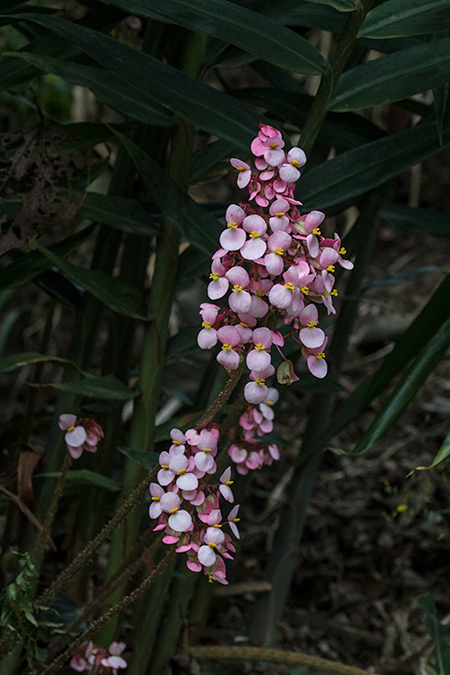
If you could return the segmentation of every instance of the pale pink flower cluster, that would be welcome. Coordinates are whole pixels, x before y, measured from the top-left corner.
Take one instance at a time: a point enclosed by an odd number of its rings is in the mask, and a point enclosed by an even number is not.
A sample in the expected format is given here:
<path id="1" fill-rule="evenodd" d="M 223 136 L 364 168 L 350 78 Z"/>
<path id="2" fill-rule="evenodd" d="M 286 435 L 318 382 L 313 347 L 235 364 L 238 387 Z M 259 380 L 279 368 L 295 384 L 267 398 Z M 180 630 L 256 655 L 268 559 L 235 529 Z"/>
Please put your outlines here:
<path id="1" fill-rule="evenodd" d="M 237 472 L 245 476 L 249 470 L 261 469 L 265 465 L 271 465 L 273 461 L 279 459 L 279 449 L 275 443 L 268 443 L 256 438 L 272 432 L 274 415 L 273 406 L 279 398 L 279 392 L 274 388 L 270 387 L 268 396 L 265 402 L 258 405 L 248 405 L 240 417 L 238 426 L 232 430 L 233 443 L 228 450 L 228 454 L 236 465 Z"/>
<path id="2" fill-rule="evenodd" d="M 172 444 L 168 451 L 161 452 L 159 456 L 160 469 L 157 475 L 158 483 L 150 483 L 150 493 L 152 501 L 149 510 L 150 517 L 159 521 L 154 530 L 164 530 L 163 542 L 167 544 L 177 544 L 176 552 L 186 552 L 188 557 L 187 567 L 196 572 L 204 571 L 211 579 L 226 585 L 226 570 L 223 558 L 232 558 L 231 553 L 235 552 L 230 535 L 222 530 L 222 525 L 228 525 L 232 533 L 239 538 L 239 534 L 236 524 L 239 520 L 237 516 L 239 505 L 234 506 L 225 519 L 218 504 L 221 497 L 231 504 L 235 501 L 232 491 L 231 468 L 227 467 L 216 483 L 208 481 L 217 471 L 216 458 L 218 447 L 219 431 L 215 424 L 198 432 L 194 429 L 190 429 L 183 433 L 178 429 L 173 429 L 170 433 Z"/>
<path id="3" fill-rule="evenodd" d="M 335 313 L 332 298 L 336 296 L 334 271 L 336 263 L 349 270 L 354 265 L 341 257 L 346 253 L 337 234 L 333 239 L 322 237 L 320 226 L 325 216 L 320 210 L 301 215 L 297 207 L 302 203 L 294 199 L 295 182 L 300 176 L 299 168 L 307 161 L 301 148 L 293 148 L 286 153 L 281 133 L 269 125 L 260 125 L 260 129 L 251 146 L 256 171 L 240 159 L 232 159 L 231 163 L 238 171 L 238 185 L 242 188 L 249 187 L 249 200 L 257 202 L 255 207 L 247 203 L 231 204 L 226 211 L 226 228 L 220 236 L 220 248 L 213 256 L 208 294 L 210 300 L 215 301 L 228 295 L 226 308 L 207 302 L 201 305 L 202 329 L 197 337 L 201 349 L 210 349 L 222 343 L 217 359 L 228 370 L 237 369 L 244 354 L 251 379 L 245 386 L 244 394 L 247 401 L 255 405 L 266 401 L 269 391 L 264 381 L 275 372 L 270 358 L 272 345 L 283 346 L 285 337 L 289 336 L 301 345 L 301 351 L 312 374 L 319 378 L 325 377 L 327 370 L 324 351 L 327 341 L 325 334 L 318 326 L 318 312 L 316 304 L 323 304 L 328 313 Z M 273 314 L 284 317 L 289 331 L 286 336 L 267 327 L 268 317 Z"/>
<path id="4" fill-rule="evenodd" d="M 87 418 L 77 418 L 77 416 L 72 414 L 62 414 L 59 418 L 59 429 L 66 431 L 65 438 L 66 446 L 73 459 L 77 459 L 81 457 L 84 450 L 92 453 L 96 452 L 98 443 L 104 436 L 101 426 L 91 419 Z"/>
<path id="5" fill-rule="evenodd" d="M 124 642 L 112 642 L 107 651 L 91 642 L 87 643 L 83 643 L 76 651 L 70 662 L 71 668 L 79 672 L 96 673 L 103 675 L 109 674 L 118 675 L 118 669 L 124 669 L 128 665 L 121 655 L 126 646 Z"/>

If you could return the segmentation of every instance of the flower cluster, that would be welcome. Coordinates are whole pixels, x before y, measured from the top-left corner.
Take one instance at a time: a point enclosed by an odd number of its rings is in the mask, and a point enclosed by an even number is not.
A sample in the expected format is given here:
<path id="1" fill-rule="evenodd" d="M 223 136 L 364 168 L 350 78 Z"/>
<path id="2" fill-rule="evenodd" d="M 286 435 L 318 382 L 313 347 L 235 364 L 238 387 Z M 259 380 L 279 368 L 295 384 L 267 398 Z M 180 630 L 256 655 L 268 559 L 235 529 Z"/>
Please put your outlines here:
<path id="1" fill-rule="evenodd" d="M 188 557 L 187 567 L 196 572 L 204 571 L 211 580 L 216 580 L 223 584 L 227 584 L 224 558 L 232 558 L 231 553 L 235 551 L 230 535 L 222 530 L 222 525 L 228 525 L 232 533 L 239 539 L 239 533 L 237 528 L 239 505 L 234 506 L 225 518 L 222 514 L 219 503 L 221 497 L 231 504 L 234 502 L 230 466 L 223 473 L 215 483 L 213 477 L 217 470 L 216 459 L 218 448 L 219 433 L 216 425 L 211 425 L 198 432 L 194 429 L 190 429 L 183 433 L 178 429 L 173 429 L 170 433 L 172 443 L 168 451 L 161 452 L 159 456 L 160 469 L 157 475 L 158 483 L 150 483 L 150 493 L 152 501 L 149 510 L 150 517 L 159 520 L 155 530 L 164 530 L 163 542 L 167 544 L 177 544 L 176 552 L 186 552 Z"/>
<path id="2" fill-rule="evenodd" d="M 124 642 L 112 642 L 107 651 L 96 645 L 92 641 L 81 645 L 75 653 L 70 662 L 71 668 L 79 672 L 84 672 L 91 673 L 96 672 L 102 675 L 110 674 L 114 675 L 118 675 L 118 669 L 126 668 L 127 664 L 121 655 L 126 646 Z"/>
<path id="3" fill-rule="evenodd" d="M 317 304 L 323 304 L 329 314 L 335 312 L 332 300 L 336 295 L 334 271 L 336 263 L 349 270 L 354 265 L 341 257 L 346 254 L 338 235 L 326 239 L 321 233 L 320 226 L 325 216 L 320 210 L 301 215 L 297 207 L 302 203 L 293 198 L 295 183 L 300 176 L 299 168 L 305 164 L 306 156 L 300 148 L 294 147 L 286 153 L 281 133 L 269 125 L 260 125 L 260 129 L 251 146 L 256 169 L 254 174 L 249 164 L 234 158 L 230 162 L 238 171 L 238 187 L 249 187 L 249 201 L 255 201 L 256 207 L 247 203 L 231 204 L 226 211 L 226 228 L 220 236 L 220 247 L 213 257 L 207 295 L 213 302 L 228 295 L 226 308 L 210 303 L 201 304 L 202 329 L 197 337 L 201 349 L 210 349 L 222 343 L 217 359 L 226 369 L 237 369 L 243 355 L 250 373 L 250 381 L 245 385 L 244 396 L 249 403 L 257 405 L 265 401 L 270 393 L 264 381 L 276 371 L 271 362 L 271 346 L 282 347 L 287 336 L 298 342 L 309 369 L 314 376 L 322 379 L 328 371 L 324 352 L 328 339 L 318 324 Z M 288 332 L 285 336 L 267 326 L 270 315 L 283 316 Z"/>
<path id="4" fill-rule="evenodd" d="M 278 401 L 279 393 L 275 388 L 270 387 L 268 396 L 265 402 L 257 406 L 249 404 L 241 415 L 238 424 L 231 432 L 233 442 L 227 453 L 236 465 L 237 472 L 242 475 L 246 475 L 249 470 L 261 469 L 265 465 L 271 465 L 273 461 L 279 459 L 279 449 L 275 443 L 268 443 L 256 438 L 272 432 L 273 427 L 274 412 L 272 406 Z"/>
<path id="5" fill-rule="evenodd" d="M 66 431 L 65 438 L 66 445 L 69 452 L 73 459 L 77 459 L 81 457 L 83 451 L 96 452 L 98 443 L 104 436 L 101 426 L 91 419 L 87 418 L 77 418 L 77 416 L 72 414 L 62 414 L 59 418 L 59 428 Z"/>

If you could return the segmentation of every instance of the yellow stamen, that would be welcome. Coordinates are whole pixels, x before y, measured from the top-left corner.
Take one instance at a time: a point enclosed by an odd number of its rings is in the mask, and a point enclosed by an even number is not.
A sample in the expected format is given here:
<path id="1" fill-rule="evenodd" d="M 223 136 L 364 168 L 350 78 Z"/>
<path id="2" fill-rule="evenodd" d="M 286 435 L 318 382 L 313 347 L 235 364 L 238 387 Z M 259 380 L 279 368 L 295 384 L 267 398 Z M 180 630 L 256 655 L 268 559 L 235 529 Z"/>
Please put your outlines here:
<path id="1" fill-rule="evenodd" d="M 335 288 L 330 294 L 330 295 L 337 296 L 338 296 L 338 292 Z"/>
<path id="2" fill-rule="evenodd" d="M 73 431 L 75 427 L 74 426 L 70 426 L 72 427 L 69 427 L 68 432 L 69 432 Z"/>
<path id="3" fill-rule="evenodd" d="M 203 452 L 208 453 L 210 453 L 212 450 L 213 449 L 205 448 L 204 447 Z"/>
<path id="4" fill-rule="evenodd" d="M 240 518 L 237 517 L 233 519 L 232 522 L 236 523 L 240 521 Z"/>
<path id="5" fill-rule="evenodd" d="M 180 441 L 176 440 L 173 440 L 173 444 L 177 446 L 179 446 L 181 444 Z"/>
<path id="6" fill-rule="evenodd" d="M 323 352 L 321 352 L 316 355 L 316 358 L 320 359 L 325 358 L 325 353 Z"/>
<path id="7" fill-rule="evenodd" d="M 317 235 L 317 236 L 321 235 L 321 231 L 320 228 L 314 228 L 312 232 L 312 234 Z"/>
<path id="8" fill-rule="evenodd" d="M 339 249 L 339 254 L 341 255 L 345 255 L 347 253 L 347 249 L 346 251 L 345 247 L 341 247 L 340 251 Z"/>
<path id="9" fill-rule="evenodd" d="M 240 322 L 240 325 L 244 327 L 244 328 L 248 328 L 248 324 L 244 323 L 245 322 Z"/>
<path id="10" fill-rule="evenodd" d="M 283 212 L 278 212 L 274 214 L 276 215 L 274 216 L 281 217 L 285 215 L 285 213 Z"/>
<path id="11" fill-rule="evenodd" d="M 261 378 L 257 378 L 255 381 L 258 385 L 263 386 L 265 383 L 265 379 Z"/>
<path id="12" fill-rule="evenodd" d="M 291 163 L 292 166 L 297 167 L 295 166 L 300 166 L 300 162 L 298 160 L 292 159 L 290 163 Z"/>
<path id="13" fill-rule="evenodd" d="M 265 294 L 263 290 L 261 289 L 256 291 L 256 295 L 259 297 L 263 297 Z"/>
<path id="14" fill-rule="evenodd" d="M 225 485 L 230 485 L 234 483 L 234 481 L 233 481 L 229 480 L 231 481 L 227 481 L 226 480 Z"/>
<path id="15" fill-rule="evenodd" d="M 217 546 L 216 544 L 212 542 L 208 542 L 208 545 L 213 548 L 216 548 Z"/>
<path id="16" fill-rule="evenodd" d="M 153 496 L 152 499 L 154 501 L 160 501 L 160 498 L 158 497 Z"/>
<path id="17" fill-rule="evenodd" d="M 309 288 L 306 286 L 305 286 L 300 289 L 301 291 L 304 295 L 308 295 L 309 293 Z"/>
<path id="18" fill-rule="evenodd" d="M 210 323 L 205 321 L 206 322 L 202 322 L 202 327 L 206 329 L 210 329 L 211 328 L 211 324 Z"/>
<path id="19" fill-rule="evenodd" d="M 182 475 L 186 473 L 187 469 L 180 469 L 178 472 L 179 475 Z"/>
<path id="20" fill-rule="evenodd" d="M 269 145 L 270 149 L 276 149 L 278 147 L 278 143 L 273 143 Z"/>
<path id="21" fill-rule="evenodd" d="M 231 221 L 227 223 L 227 227 L 232 229 L 236 229 L 237 227 L 237 226 L 236 222 L 232 221 Z"/>
<path id="22" fill-rule="evenodd" d="M 222 524 L 214 524 L 214 527 L 219 528 L 223 527 L 222 526 Z"/>
<path id="23" fill-rule="evenodd" d="M 211 273 L 209 277 L 210 279 L 214 280 L 218 280 L 219 276 L 219 274 L 217 273 Z"/>
<path id="24" fill-rule="evenodd" d="M 170 514 L 174 514 L 175 513 L 180 509 L 177 507 L 169 511 Z"/>
<path id="25" fill-rule="evenodd" d="M 289 290 L 295 290 L 295 286 L 290 282 L 289 282 L 285 284 L 285 287 Z"/>
<path id="26" fill-rule="evenodd" d="M 307 325 L 308 328 L 312 328 L 316 326 L 317 325 L 317 321 L 309 321 Z"/>
<path id="27" fill-rule="evenodd" d="M 222 350 L 227 351 L 231 350 L 232 348 L 232 346 L 230 344 L 224 343 L 222 347 Z"/>
<path id="28" fill-rule="evenodd" d="M 238 292 L 242 291 L 242 286 L 241 286 L 237 284 L 233 286 L 232 292 Z"/>
<path id="29" fill-rule="evenodd" d="M 284 251 L 281 247 L 277 247 L 274 249 L 274 253 L 278 254 L 279 255 L 283 255 Z"/>
<path id="30" fill-rule="evenodd" d="M 334 265 L 330 265 L 325 269 L 330 272 L 334 272 L 335 271 L 335 267 Z"/>
<path id="31" fill-rule="evenodd" d="M 251 232 L 249 236 L 251 237 L 249 238 L 257 238 L 261 235 L 260 234 L 258 231 L 254 231 L 252 232 Z"/>
<path id="32" fill-rule="evenodd" d="M 169 465 L 161 465 L 161 468 L 166 470 L 169 469 Z"/>
<path id="33" fill-rule="evenodd" d="M 239 166 L 235 168 L 239 171 L 245 171 L 246 169 L 247 168 L 243 166 Z"/>
<path id="34" fill-rule="evenodd" d="M 259 343 L 255 345 L 255 349 L 258 351 L 263 351 L 265 350 L 265 346 L 263 344 Z"/>
<path id="35" fill-rule="evenodd" d="M 273 406 L 274 404 L 274 402 L 269 400 L 266 400 L 265 403 L 266 405 Z"/>

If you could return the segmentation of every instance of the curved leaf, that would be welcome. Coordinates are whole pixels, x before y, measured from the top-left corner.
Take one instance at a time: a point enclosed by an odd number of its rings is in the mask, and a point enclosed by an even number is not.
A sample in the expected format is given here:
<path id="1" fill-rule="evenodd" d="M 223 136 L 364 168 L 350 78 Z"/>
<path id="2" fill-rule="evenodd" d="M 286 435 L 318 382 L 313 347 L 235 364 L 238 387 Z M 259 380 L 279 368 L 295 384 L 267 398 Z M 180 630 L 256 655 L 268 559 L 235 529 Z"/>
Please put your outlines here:
<path id="1" fill-rule="evenodd" d="M 257 132 L 261 117 L 239 102 L 211 87 L 187 76 L 175 68 L 151 56 L 100 33 L 73 22 L 66 21 L 57 17 L 26 14 L 19 18 L 35 22 L 49 29 L 61 37 L 75 45 L 106 68 L 122 78 L 124 88 L 131 84 L 158 103 L 187 119 L 195 125 L 231 142 L 238 146 L 248 147 Z"/>
<path id="2" fill-rule="evenodd" d="M 88 219 L 105 224 L 130 234 L 135 234 L 147 236 L 153 236 L 156 232 L 156 227 L 143 205 L 136 199 L 106 195 L 93 192 L 87 192 L 80 209 L 79 214 Z"/>
<path id="3" fill-rule="evenodd" d="M 330 6 L 337 10 L 343 12 L 347 12 L 355 10 L 355 0 L 308 0 L 315 4 L 321 4 Z"/>
<path id="4" fill-rule="evenodd" d="M 376 417 L 355 448 L 351 451 L 350 455 L 356 455 L 360 454 L 368 449 L 386 434 L 403 412 L 420 389 L 426 379 L 435 368 L 442 358 L 450 344 L 450 319 L 447 319 L 414 361 Z"/>
<path id="5" fill-rule="evenodd" d="M 164 215 L 170 219 L 185 238 L 197 248 L 210 256 L 216 251 L 221 230 L 217 220 L 205 209 L 200 206 L 173 181 L 149 155 L 122 134 L 116 131 L 116 134 L 121 141 L 133 160 L 150 194 Z"/>
<path id="6" fill-rule="evenodd" d="M 127 387 L 117 378 L 113 374 L 100 377 L 87 377 L 81 380 L 77 380 L 58 384 L 51 384 L 47 385 L 62 391 L 66 391 L 91 398 L 114 401 L 127 401 L 139 395 L 139 393 L 131 390 Z"/>
<path id="7" fill-rule="evenodd" d="M 82 65 L 41 55 L 24 52 L 15 52 L 7 55 L 19 58 L 48 73 L 52 73 L 74 84 L 88 88 L 101 100 L 115 110 L 133 119 L 156 126 L 170 126 L 174 124 L 172 115 L 143 92 L 130 84 L 124 88 L 123 80 L 113 72 L 102 68 Z"/>
<path id="8" fill-rule="evenodd" d="M 450 456 L 450 432 L 446 437 L 441 447 L 431 465 L 427 466 L 419 466 L 414 469 L 416 470 L 426 470 L 431 469 L 435 467 L 439 464 L 445 459 Z"/>
<path id="9" fill-rule="evenodd" d="M 383 183 L 450 144 L 450 125 L 448 120 L 443 133 L 443 142 L 440 146 L 435 123 L 423 124 L 351 150 L 313 169 L 301 178 L 296 192 L 307 210 L 315 209 L 326 210 L 333 206 L 348 203 L 369 190 Z"/>
<path id="10" fill-rule="evenodd" d="M 110 492 L 117 492 L 121 489 L 119 484 L 115 480 L 93 471 L 86 469 L 82 469 L 78 470 L 67 471 L 66 479 L 68 483 L 72 483 L 92 486 L 104 489 Z M 41 474 L 44 476 L 50 474 Z"/>
<path id="11" fill-rule="evenodd" d="M 34 246 L 73 283 L 78 284 L 93 295 L 108 307 L 119 314 L 134 318 L 147 320 L 148 318 L 143 297 L 139 292 L 119 279 L 108 275 L 98 270 L 89 270 L 72 264 L 64 260 L 35 241 Z"/>
<path id="12" fill-rule="evenodd" d="M 450 3 L 446 0 L 390 0 L 369 11 L 363 23 L 358 37 L 383 38 L 418 35 L 441 31 L 450 28 Z"/>
<path id="13" fill-rule="evenodd" d="M 382 208 L 378 214 L 392 225 L 411 232 L 438 237 L 450 237 L 450 215 L 432 209 L 416 208 L 396 204 L 392 204 Z"/>
<path id="14" fill-rule="evenodd" d="M 306 40 L 281 24 L 271 21 L 262 15 L 226 0 L 151 0 L 112 0 L 113 4 L 134 14 L 161 20 L 167 20 L 191 29 L 226 41 L 257 57 L 298 73 L 316 75 L 323 73 L 326 67 L 326 62 L 318 50 Z M 334 0 L 343 3 L 351 4 L 352 0 Z"/>
<path id="15" fill-rule="evenodd" d="M 26 365 L 51 361 L 59 363 L 62 365 L 67 365 L 79 371 L 79 368 L 75 362 L 54 356 L 49 356 L 34 352 L 27 352 L 0 358 L 0 373 L 6 373 L 11 372 Z"/>
<path id="16" fill-rule="evenodd" d="M 450 38 L 444 38 L 426 44 L 397 52 L 362 64 L 343 73 L 339 79 L 329 104 L 330 110 L 339 111 L 349 111 L 400 100 L 444 84 L 450 77 Z"/>

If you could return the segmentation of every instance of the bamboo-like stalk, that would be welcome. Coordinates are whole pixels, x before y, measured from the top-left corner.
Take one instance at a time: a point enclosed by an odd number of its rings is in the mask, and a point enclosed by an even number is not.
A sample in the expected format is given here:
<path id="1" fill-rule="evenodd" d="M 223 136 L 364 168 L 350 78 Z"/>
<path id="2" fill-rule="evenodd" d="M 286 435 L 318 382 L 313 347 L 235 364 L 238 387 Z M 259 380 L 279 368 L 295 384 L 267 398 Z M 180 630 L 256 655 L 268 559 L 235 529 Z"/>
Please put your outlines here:
<path id="1" fill-rule="evenodd" d="M 306 668 L 313 671 L 331 673 L 335 675 L 376 675 L 373 673 L 362 669 L 326 659 L 302 653 L 277 649 L 254 647 L 224 646 L 193 646 L 186 649 L 187 654 L 196 660 L 205 661 L 221 661 L 226 660 L 255 661 L 281 664 Z"/>

